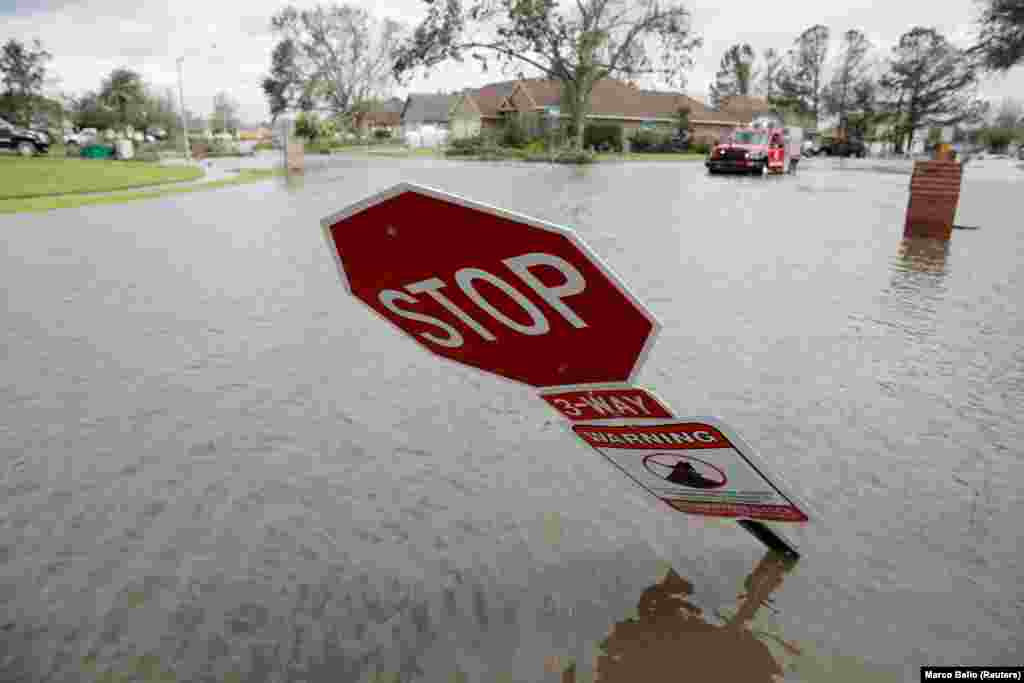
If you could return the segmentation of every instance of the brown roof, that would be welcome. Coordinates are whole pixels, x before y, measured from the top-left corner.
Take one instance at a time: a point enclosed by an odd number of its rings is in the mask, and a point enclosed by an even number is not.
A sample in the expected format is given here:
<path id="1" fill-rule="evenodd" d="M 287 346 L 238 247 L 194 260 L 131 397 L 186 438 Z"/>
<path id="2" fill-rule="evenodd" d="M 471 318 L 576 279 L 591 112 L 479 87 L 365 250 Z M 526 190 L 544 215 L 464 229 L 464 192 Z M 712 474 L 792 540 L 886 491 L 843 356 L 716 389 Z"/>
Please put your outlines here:
<path id="1" fill-rule="evenodd" d="M 722 113 L 712 111 L 696 100 L 682 93 L 638 89 L 624 82 L 613 79 L 603 79 L 596 83 L 591 95 L 590 114 L 594 116 L 633 118 L 675 118 L 679 107 L 689 107 L 691 120 L 726 120 L 735 121 L 735 117 L 723 117 Z M 538 108 L 559 106 L 562 100 L 562 85 L 558 80 L 533 78 L 494 84 L 469 93 L 483 116 L 497 116 L 500 110 L 511 108 L 525 101 L 533 101 Z M 513 93 L 520 88 L 526 92 L 528 98 L 513 97 Z"/>
<path id="2" fill-rule="evenodd" d="M 719 116 L 726 114 L 733 118 L 737 118 L 745 123 L 750 121 L 760 114 L 771 112 L 774 108 L 768 103 L 767 99 L 761 97 L 736 95 L 725 99 L 719 108 Z"/>
<path id="3" fill-rule="evenodd" d="M 488 117 L 496 117 L 502 104 L 507 96 L 513 91 L 517 81 L 507 81 L 499 83 L 490 84 L 478 89 L 468 89 L 462 94 L 470 98 L 480 112 L 481 116 Z"/>
<path id="4" fill-rule="evenodd" d="M 404 103 L 401 99 L 392 97 L 386 100 L 376 100 L 370 103 L 367 111 L 357 114 L 356 118 L 360 125 L 397 126 L 401 124 L 401 114 Z"/>
<path id="5" fill-rule="evenodd" d="M 360 116 L 360 124 L 383 126 L 397 126 L 401 125 L 401 113 L 390 111 L 372 111 Z"/>

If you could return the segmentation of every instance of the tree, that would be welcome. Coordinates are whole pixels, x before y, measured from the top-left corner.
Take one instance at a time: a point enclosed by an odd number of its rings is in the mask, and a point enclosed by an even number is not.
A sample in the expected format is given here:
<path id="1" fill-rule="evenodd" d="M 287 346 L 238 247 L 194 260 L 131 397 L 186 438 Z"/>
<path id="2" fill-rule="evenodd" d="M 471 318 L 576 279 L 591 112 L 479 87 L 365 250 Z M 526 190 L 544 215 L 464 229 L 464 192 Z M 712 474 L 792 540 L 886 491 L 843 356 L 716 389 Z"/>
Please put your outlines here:
<path id="1" fill-rule="evenodd" d="M 307 112 L 320 110 L 339 117 L 350 118 L 359 102 L 387 93 L 392 79 L 392 56 L 397 47 L 403 28 L 399 22 L 388 19 L 379 22 L 365 9 L 352 5 L 332 3 L 301 11 L 290 5 L 272 18 L 272 29 L 280 40 L 272 55 L 271 74 L 264 79 L 263 88 L 274 116 L 294 107 Z"/>
<path id="2" fill-rule="evenodd" d="M 901 36 L 898 45 L 894 47 L 888 73 L 882 77 L 881 84 L 893 104 L 889 105 L 898 123 L 897 141 L 912 143 L 916 131 L 926 126 L 945 126 L 975 120 L 985 112 L 985 105 L 975 98 L 978 83 L 976 66 L 966 56 L 964 51 L 955 47 L 933 28 L 915 27 Z"/>
<path id="3" fill-rule="evenodd" d="M 1007 146 L 1016 140 L 1020 140 L 1019 132 L 1011 128 L 997 127 L 987 127 L 981 133 L 980 138 L 989 149 L 994 152 L 999 152 L 1004 151 Z"/>
<path id="4" fill-rule="evenodd" d="M 302 112 L 296 118 L 294 126 L 294 133 L 296 137 L 305 138 L 312 141 L 320 137 L 321 129 L 321 123 L 318 114 Z"/>
<path id="5" fill-rule="evenodd" d="M 98 93 L 90 91 L 75 99 L 73 107 L 73 124 L 79 128 L 88 128 L 105 129 L 115 125 L 117 115 L 114 109 L 103 101 Z"/>
<path id="6" fill-rule="evenodd" d="M 216 94 L 214 98 L 213 109 L 213 113 L 211 117 L 211 130 L 215 133 L 237 131 L 239 126 L 238 111 L 239 107 L 237 102 L 230 98 L 228 94 L 222 91 Z"/>
<path id="7" fill-rule="evenodd" d="M 751 86 L 754 76 L 753 67 L 755 59 L 755 53 L 749 44 L 736 44 L 727 49 L 720 62 L 720 67 L 715 80 L 711 87 L 709 96 L 712 106 L 717 109 L 727 98 L 738 95 L 745 96 L 751 94 Z"/>
<path id="8" fill-rule="evenodd" d="M 979 34 L 977 43 L 969 51 L 969 56 L 978 58 L 982 68 L 995 72 L 1004 72 L 1016 65 L 1024 62 L 1024 0 L 982 0 L 984 8 L 978 24 Z"/>
<path id="9" fill-rule="evenodd" d="M 848 136 L 858 139 L 873 139 L 877 128 L 887 117 L 886 113 L 879 107 L 878 83 L 871 78 L 866 76 L 853 86 L 851 102 L 846 112 L 846 121 L 845 128 Z"/>
<path id="10" fill-rule="evenodd" d="M 815 25 L 805 30 L 794 42 L 794 47 L 787 55 L 787 63 L 783 69 L 779 79 L 779 88 L 781 99 L 796 106 L 801 110 L 811 115 L 816 128 L 820 117 L 824 82 L 824 75 L 830 31 L 825 25 Z"/>
<path id="11" fill-rule="evenodd" d="M 824 101 L 828 111 L 838 116 L 840 129 L 846 131 L 849 123 L 848 115 L 853 107 L 858 87 L 867 79 L 869 65 L 865 62 L 871 49 L 871 44 L 861 31 L 851 29 L 842 35 L 842 44 L 832 80 L 824 91 Z"/>
<path id="12" fill-rule="evenodd" d="M 757 92 L 770 101 L 776 96 L 778 89 L 778 82 L 783 65 L 783 58 L 777 50 L 773 48 L 768 48 L 763 53 L 762 66 L 757 78 Z"/>
<path id="13" fill-rule="evenodd" d="M 297 64 L 297 50 L 295 44 L 292 40 L 286 39 L 278 43 L 273 50 L 270 74 L 263 79 L 262 88 L 267 99 L 272 118 L 270 122 L 270 128 L 279 116 L 288 110 L 299 98 L 302 85 L 302 77 Z"/>
<path id="14" fill-rule="evenodd" d="M 1005 98 L 1001 103 L 1000 107 L 994 119 L 994 123 L 996 127 L 1011 129 L 1024 127 L 1024 107 L 1021 102 L 1012 98 Z"/>
<path id="15" fill-rule="evenodd" d="M 145 97 L 144 85 L 139 74 L 127 68 L 121 67 L 113 70 L 109 76 L 102 83 L 99 95 L 104 102 L 116 108 L 120 115 L 118 123 L 126 126 L 132 122 L 129 116 L 129 108 L 139 104 Z"/>
<path id="16" fill-rule="evenodd" d="M 688 139 L 690 132 L 690 117 L 691 111 L 689 107 L 682 106 L 676 111 L 676 122 L 677 134 L 684 140 Z"/>
<path id="17" fill-rule="evenodd" d="M 691 53 L 702 41 L 691 36 L 691 16 L 680 0 L 584 0 L 561 4 L 553 0 L 426 0 L 427 14 L 412 36 L 397 53 L 394 68 L 395 77 L 402 79 L 420 67 L 430 68 L 451 58 L 461 62 L 468 53 L 486 70 L 493 59 L 503 66 L 535 71 L 561 83 L 563 108 L 569 115 L 574 148 L 582 149 L 585 122 L 594 85 L 605 77 L 630 80 L 647 73 L 683 87 L 686 69 L 692 64 Z"/>
<path id="18" fill-rule="evenodd" d="M 28 126 L 42 97 L 42 88 L 46 79 L 47 64 L 52 57 L 50 53 L 44 50 L 40 41 L 35 39 L 31 47 L 16 39 L 10 39 L 0 49 L 0 75 L 3 85 L 3 109 L 18 124 Z"/>

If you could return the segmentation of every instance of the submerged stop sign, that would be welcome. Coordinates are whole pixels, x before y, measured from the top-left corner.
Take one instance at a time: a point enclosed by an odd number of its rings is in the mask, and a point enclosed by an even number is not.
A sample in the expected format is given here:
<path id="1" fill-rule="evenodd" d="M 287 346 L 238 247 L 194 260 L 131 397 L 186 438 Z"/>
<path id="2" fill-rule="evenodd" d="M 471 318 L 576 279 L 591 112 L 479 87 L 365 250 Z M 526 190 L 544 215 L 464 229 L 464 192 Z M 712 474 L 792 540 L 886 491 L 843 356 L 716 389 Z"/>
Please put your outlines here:
<path id="1" fill-rule="evenodd" d="M 660 324 L 571 230 L 427 188 L 402 183 L 322 220 L 329 247 L 336 259 L 344 285 L 358 299 L 435 354 L 519 382 L 539 387 L 629 381 L 639 368 Z"/>

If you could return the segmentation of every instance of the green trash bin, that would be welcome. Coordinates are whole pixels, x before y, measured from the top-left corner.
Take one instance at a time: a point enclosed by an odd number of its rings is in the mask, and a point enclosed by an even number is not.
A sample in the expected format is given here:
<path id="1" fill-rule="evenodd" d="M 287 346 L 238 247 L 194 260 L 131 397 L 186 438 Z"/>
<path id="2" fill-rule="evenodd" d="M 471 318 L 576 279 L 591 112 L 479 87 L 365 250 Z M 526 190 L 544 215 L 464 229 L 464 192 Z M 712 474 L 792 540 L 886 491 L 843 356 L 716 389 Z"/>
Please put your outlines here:
<path id="1" fill-rule="evenodd" d="M 105 145 L 93 144 L 82 147 L 81 154 L 82 158 L 99 159 L 108 159 L 114 157 L 114 148 Z"/>

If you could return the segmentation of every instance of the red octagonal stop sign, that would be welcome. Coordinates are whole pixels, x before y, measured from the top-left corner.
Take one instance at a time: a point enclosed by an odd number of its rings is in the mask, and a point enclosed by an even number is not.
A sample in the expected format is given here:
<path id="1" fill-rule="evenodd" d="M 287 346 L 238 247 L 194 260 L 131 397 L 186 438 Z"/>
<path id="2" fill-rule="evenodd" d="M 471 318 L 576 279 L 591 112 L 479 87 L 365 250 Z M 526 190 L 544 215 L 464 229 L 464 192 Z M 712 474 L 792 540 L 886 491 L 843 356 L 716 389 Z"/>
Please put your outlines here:
<path id="1" fill-rule="evenodd" d="M 433 189 L 402 183 L 321 220 L 324 231 L 347 290 L 434 354 L 535 387 L 630 381 L 638 370 L 660 326 L 652 314 L 571 230 L 472 201 Z"/>

